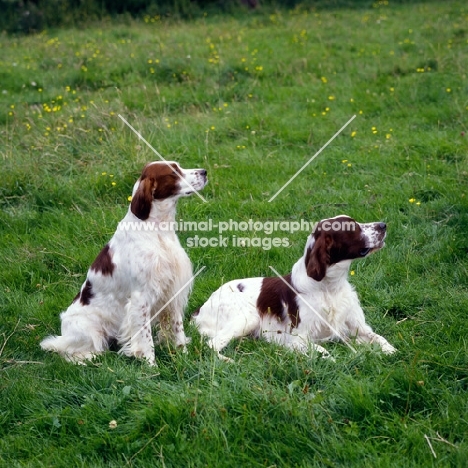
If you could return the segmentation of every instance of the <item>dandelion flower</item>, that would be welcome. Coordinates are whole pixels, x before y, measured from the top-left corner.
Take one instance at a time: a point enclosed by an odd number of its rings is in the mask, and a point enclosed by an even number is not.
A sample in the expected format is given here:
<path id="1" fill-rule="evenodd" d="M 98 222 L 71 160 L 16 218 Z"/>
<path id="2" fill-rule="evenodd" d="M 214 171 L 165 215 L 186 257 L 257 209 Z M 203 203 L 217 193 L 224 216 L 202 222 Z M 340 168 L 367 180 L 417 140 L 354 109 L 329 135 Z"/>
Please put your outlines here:
<path id="1" fill-rule="evenodd" d="M 410 198 L 409 201 L 409 203 L 413 203 L 417 200 L 414 198 Z"/>

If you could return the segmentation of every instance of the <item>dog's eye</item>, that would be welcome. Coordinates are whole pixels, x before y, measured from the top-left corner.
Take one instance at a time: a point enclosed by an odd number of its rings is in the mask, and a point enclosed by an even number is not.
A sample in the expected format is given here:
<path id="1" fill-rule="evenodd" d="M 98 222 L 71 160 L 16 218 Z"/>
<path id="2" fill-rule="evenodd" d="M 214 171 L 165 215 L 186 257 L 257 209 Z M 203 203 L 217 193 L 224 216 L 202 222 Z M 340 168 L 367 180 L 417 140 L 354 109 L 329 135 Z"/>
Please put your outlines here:
<path id="1" fill-rule="evenodd" d="M 369 253 L 371 249 L 369 248 L 363 248 L 365 249 L 361 249 L 359 253 L 360 253 L 361 256 L 365 256 Z"/>

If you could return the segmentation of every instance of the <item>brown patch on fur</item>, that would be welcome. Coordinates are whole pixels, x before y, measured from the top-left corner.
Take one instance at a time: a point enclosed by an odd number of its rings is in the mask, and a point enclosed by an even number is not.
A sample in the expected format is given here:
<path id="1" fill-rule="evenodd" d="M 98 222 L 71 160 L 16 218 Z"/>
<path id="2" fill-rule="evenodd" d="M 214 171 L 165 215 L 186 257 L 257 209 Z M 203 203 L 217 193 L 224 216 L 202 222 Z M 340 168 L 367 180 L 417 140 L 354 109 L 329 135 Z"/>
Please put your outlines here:
<path id="1" fill-rule="evenodd" d="M 330 254 L 329 250 L 333 240 L 328 234 L 322 233 L 315 241 L 313 248 L 307 250 L 306 257 L 306 267 L 307 275 L 316 281 L 322 281 L 326 274 L 326 270 L 330 264 Z"/>
<path id="2" fill-rule="evenodd" d="M 286 321 L 285 310 L 291 321 L 292 327 L 297 327 L 300 321 L 298 306 L 295 299 L 297 295 L 284 283 L 283 279 L 291 286 L 291 274 L 287 274 L 283 278 L 273 277 L 264 278 L 262 284 L 260 293 L 258 297 L 256 306 L 262 315 L 269 314 L 276 316 L 280 321 Z"/>
<path id="3" fill-rule="evenodd" d="M 197 308 L 192 314 L 192 317 L 194 317 L 198 316 L 200 311 L 201 307 Z"/>
<path id="4" fill-rule="evenodd" d="M 307 275 L 317 281 L 321 281 L 325 276 L 328 267 L 341 261 L 362 258 L 361 251 L 366 248 L 366 240 L 362 238 L 362 232 L 358 223 L 346 216 L 342 216 L 321 221 L 315 230 L 313 234 L 315 242 L 312 248 L 308 248 L 305 257 Z M 348 226 L 353 225 L 354 229 L 325 229 L 326 226 L 334 225 Z M 381 232 L 385 231 L 384 225 Z"/>
<path id="5" fill-rule="evenodd" d="M 145 220 L 149 217 L 153 200 L 159 200 L 168 198 L 179 193 L 180 187 L 180 181 L 181 171 L 178 165 L 174 163 L 157 162 L 148 165 L 144 168 L 139 180 L 139 186 L 131 201 L 131 212 L 140 219 Z"/>
<path id="6" fill-rule="evenodd" d="M 91 300 L 94 295 L 92 291 L 92 285 L 90 281 L 88 280 L 87 279 L 83 289 L 81 290 L 80 295 L 80 301 L 82 305 L 89 305 Z"/>
<path id="7" fill-rule="evenodd" d="M 107 244 L 101 251 L 93 263 L 90 269 L 96 272 L 100 272 L 104 276 L 108 275 L 112 276 L 115 266 L 115 265 L 112 261 L 112 257 L 109 245 Z"/>

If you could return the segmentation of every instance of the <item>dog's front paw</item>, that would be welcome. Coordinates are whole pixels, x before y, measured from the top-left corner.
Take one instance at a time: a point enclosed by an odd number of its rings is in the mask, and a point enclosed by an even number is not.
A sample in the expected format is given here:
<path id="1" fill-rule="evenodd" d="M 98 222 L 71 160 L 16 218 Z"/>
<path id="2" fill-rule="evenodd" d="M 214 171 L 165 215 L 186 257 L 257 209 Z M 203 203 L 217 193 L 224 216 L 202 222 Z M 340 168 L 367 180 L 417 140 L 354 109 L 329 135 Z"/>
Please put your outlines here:
<path id="1" fill-rule="evenodd" d="M 236 362 L 232 359 L 222 354 L 218 351 L 217 354 L 218 358 L 223 361 L 228 363 L 232 363 Z"/>
<path id="2" fill-rule="evenodd" d="M 147 352 L 139 350 L 137 350 L 132 352 L 132 354 L 135 358 L 145 360 L 148 365 L 152 366 L 156 366 L 155 355 L 154 357 L 154 352 Z"/>
<path id="3" fill-rule="evenodd" d="M 331 361 L 332 362 L 336 362 L 334 358 L 332 356 L 326 349 L 319 345 L 314 344 L 313 349 L 319 354 L 322 359 L 327 359 Z"/>
<path id="4" fill-rule="evenodd" d="M 326 359 L 330 361 L 331 362 L 336 362 L 335 358 L 327 351 L 324 352 L 320 354 L 322 359 Z"/>
<path id="5" fill-rule="evenodd" d="M 383 344 L 381 348 L 382 348 L 383 353 L 388 354 L 388 355 L 393 354 L 397 352 L 397 349 L 390 344 L 388 343 L 384 344 Z"/>
<path id="6" fill-rule="evenodd" d="M 186 345 L 190 344 L 191 340 L 191 338 L 186 336 L 182 337 L 184 338 L 180 337 L 175 339 L 175 346 L 179 348 L 184 348 L 185 352 L 186 350 Z"/>

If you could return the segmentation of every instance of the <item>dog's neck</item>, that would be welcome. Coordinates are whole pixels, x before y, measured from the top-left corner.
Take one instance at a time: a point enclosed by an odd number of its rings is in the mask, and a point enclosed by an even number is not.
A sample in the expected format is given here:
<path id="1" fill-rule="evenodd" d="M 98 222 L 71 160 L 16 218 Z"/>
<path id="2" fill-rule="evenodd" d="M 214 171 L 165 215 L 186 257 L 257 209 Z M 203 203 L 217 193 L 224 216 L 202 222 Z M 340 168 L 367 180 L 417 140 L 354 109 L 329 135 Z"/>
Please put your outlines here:
<path id="1" fill-rule="evenodd" d="M 325 277 L 321 281 L 317 281 L 308 276 L 306 266 L 306 258 L 308 249 L 312 249 L 315 242 L 313 236 L 310 236 L 306 244 L 303 255 L 294 265 L 292 269 L 292 274 L 293 284 L 297 285 L 298 290 L 307 291 L 311 289 L 316 290 L 328 290 L 339 289 L 347 281 L 351 260 L 345 260 L 335 264 L 329 265 L 327 268 Z"/>
<path id="2" fill-rule="evenodd" d="M 147 221 L 155 223 L 169 223 L 175 221 L 176 209 L 176 201 L 173 199 L 166 199 L 162 200 L 153 200 L 151 210 Z"/>
<path id="3" fill-rule="evenodd" d="M 345 260 L 338 263 L 328 266 L 326 274 L 322 281 L 318 282 L 323 284 L 323 287 L 329 288 L 334 287 L 339 284 L 343 284 L 343 282 L 347 280 L 351 263 L 351 260 Z"/>
<path id="4" fill-rule="evenodd" d="M 127 217 L 138 222 L 145 223 L 151 223 L 154 225 L 158 224 L 163 223 L 167 224 L 175 221 L 176 211 L 176 200 L 172 199 L 166 199 L 162 200 L 153 200 L 151 208 L 149 215 L 147 219 L 143 220 L 137 217 L 132 211 L 130 206 L 128 210 Z"/>

